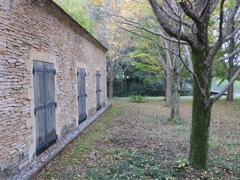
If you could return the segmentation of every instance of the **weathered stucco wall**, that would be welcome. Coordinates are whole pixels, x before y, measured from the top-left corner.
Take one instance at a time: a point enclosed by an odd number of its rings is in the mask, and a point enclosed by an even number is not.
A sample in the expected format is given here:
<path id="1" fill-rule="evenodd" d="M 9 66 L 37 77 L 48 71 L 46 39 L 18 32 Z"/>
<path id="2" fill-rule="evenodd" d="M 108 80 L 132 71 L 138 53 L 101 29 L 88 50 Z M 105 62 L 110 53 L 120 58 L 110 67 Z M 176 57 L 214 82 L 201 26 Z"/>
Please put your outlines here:
<path id="1" fill-rule="evenodd" d="M 57 106 L 56 111 L 56 128 L 57 134 L 60 139 L 68 132 L 72 130 L 77 124 L 78 115 L 77 110 L 77 68 L 85 68 L 87 73 L 86 79 L 87 107 L 87 113 L 89 117 L 96 112 L 96 71 L 101 71 L 101 101 L 103 105 L 106 104 L 106 66 L 105 61 L 106 49 L 88 33 L 65 13 L 54 3 L 50 1 L 42 3 L 36 3 L 32 0 L 0 0 L 0 176 L 5 175 L 24 166 L 35 157 L 36 144 L 35 135 L 34 100 L 33 64 L 33 60 L 53 63 L 56 70 L 55 81 L 55 86 Z"/>

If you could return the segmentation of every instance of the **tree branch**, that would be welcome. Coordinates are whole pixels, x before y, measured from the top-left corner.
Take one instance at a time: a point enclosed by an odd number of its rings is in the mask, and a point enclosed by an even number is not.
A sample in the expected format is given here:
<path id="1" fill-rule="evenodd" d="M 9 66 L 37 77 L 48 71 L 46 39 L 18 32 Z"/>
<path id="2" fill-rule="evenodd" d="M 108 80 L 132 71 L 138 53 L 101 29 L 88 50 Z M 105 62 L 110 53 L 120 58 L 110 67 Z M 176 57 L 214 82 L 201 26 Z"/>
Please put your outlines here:
<path id="1" fill-rule="evenodd" d="M 114 21 L 121 24 L 125 24 L 136 28 L 139 29 L 144 30 L 153 34 L 156 35 L 160 36 L 165 39 L 169 41 L 177 43 L 178 41 L 175 39 L 165 36 L 163 33 L 157 32 L 154 31 L 149 29 L 141 24 L 137 22 L 131 21 L 127 19 L 124 17 L 117 15 L 113 15 L 115 16 L 123 19 L 124 20 L 126 21 L 120 21 L 115 19 Z M 184 41 L 181 41 L 181 45 L 182 44 L 188 45 L 188 43 Z"/>
<path id="2" fill-rule="evenodd" d="M 230 58 L 235 55 L 239 52 L 240 52 L 240 48 L 236 50 L 227 56 L 225 57 L 220 58 L 214 63 L 213 72 L 214 72 L 219 63 L 226 59 Z"/>
<path id="3" fill-rule="evenodd" d="M 231 34 L 227 36 L 225 41 L 226 41 L 230 39 L 236 35 L 239 31 L 240 30 L 240 26 L 239 24 Z"/>
<path id="4" fill-rule="evenodd" d="M 211 0 L 207 0 L 205 3 L 205 4 L 200 13 L 200 14 L 201 17 L 205 16 L 205 12 L 206 14 L 208 7 L 209 9 L 210 3 Z"/>
<path id="5" fill-rule="evenodd" d="M 187 1 L 182 1 L 178 3 L 180 4 L 180 5 L 185 14 L 190 18 L 197 24 L 195 25 L 199 25 L 202 24 L 202 20 L 201 19 L 195 12 L 191 10 L 186 2 Z"/>
<path id="6" fill-rule="evenodd" d="M 226 40 L 226 38 L 228 34 L 234 19 L 234 17 L 239 8 L 240 4 L 240 0 L 236 0 L 236 2 L 234 8 L 232 10 L 230 15 L 227 20 L 225 29 L 222 34 L 222 36 L 220 39 L 219 37 L 217 41 L 213 46 L 213 47 L 210 52 L 205 62 L 203 63 L 206 64 L 208 66 L 210 66 L 211 65 L 216 54 L 221 47 L 222 45 Z"/>
<path id="7" fill-rule="evenodd" d="M 158 0 L 148 0 L 151 5 L 154 12 L 156 16 L 158 21 L 164 30 L 171 36 L 177 39 L 178 37 L 178 29 L 174 27 L 168 22 L 166 17 L 163 13 L 159 6 L 162 6 L 156 1 Z M 189 43 L 194 50 L 197 46 L 198 48 L 197 40 L 195 35 L 184 32 L 182 32 L 180 38 L 180 39 Z"/>
<path id="8" fill-rule="evenodd" d="M 178 51 L 179 54 L 178 55 L 181 61 L 185 67 L 193 76 L 196 81 L 199 88 L 203 96 L 206 98 L 206 96 L 203 89 L 202 90 L 201 85 L 198 78 L 193 69 L 190 69 L 187 65 L 183 59 L 181 55 L 181 47 L 179 42 L 178 46 L 179 50 Z M 180 24 L 179 22 L 179 30 L 178 41 L 180 42 L 181 31 L 182 27 L 181 18 L 181 14 L 179 17 Z"/>
<path id="9" fill-rule="evenodd" d="M 222 0 L 220 6 L 220 17 L 219 30 L 219 39 L 223 38 L 222 37 L 222 30 L 223 20 L 224 12 L 223 7 L 225 0 Z"/>
<path id="10" fill-rule="evenodd" d="M 228 89 L 240 74 L 240 69 L 238 69 L 227 85 L 224 87 L 220 93 L 216 95 L 212 98 L 211 97 L 212 103 L 213 103 L 219 99 Z"/>
<path id="11" fill-rule="evenodd" d="M 123 30 L 134 34 L 141 37 L 148 39 L 152 41 L 160 48 L 162 48 L 169 51 L 170 52 L 176 55 L 179 55 L 177 54 L 171 50 L 163 46 L 162 46 L 155 40 L 154 39 L 147 36 L 145 36 L 136 32 L 130 30 L 119 26 L 117 24 L 117 27 Z"/>
<path id="12" fill-rule="evenodd" d="M 174 16 L 170 13 L 164 8 L 161 6 L 158 7 L 171 19 L 178 23 L 179 23 L 179 22 L 178 18 Z M 192 27 L 191 23 L 185 22 L 187 21 L 182 21 L 183 25 L 188 26 L 186 27 L 192 28 Z"/>
<path id="13" fill-rule="evenodd" d="M 212 15 L 212 13 L 216 8 L 219 0 L 212 0 L 212 3 L 210 5 L 210 12 Z"/>

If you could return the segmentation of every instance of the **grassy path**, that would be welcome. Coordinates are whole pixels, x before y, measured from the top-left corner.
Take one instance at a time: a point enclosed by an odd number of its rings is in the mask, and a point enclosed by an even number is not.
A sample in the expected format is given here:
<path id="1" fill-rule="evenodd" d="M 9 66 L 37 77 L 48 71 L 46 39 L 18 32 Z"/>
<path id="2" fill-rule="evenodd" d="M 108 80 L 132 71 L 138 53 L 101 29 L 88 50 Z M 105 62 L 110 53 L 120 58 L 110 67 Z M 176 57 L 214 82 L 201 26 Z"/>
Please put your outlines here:
<path id="1" fill-rule="evenodd" d="M 170 109 L 164 106 L 164 102 L 153 99 L 146 103 L 137 104 L 128 102 L 128 100 L 117 99 L 112 101 L 113 107 L 108 111 L 69 145 L 55 160 L 48 164 L 46 168 L 42 170 L 35 179 L 132 179 L 215 179 L 235 179 L 240 178 L 239 147 L 240 100 L 229 103 L 220 100 L 213 108 L 212 117 L 211 135 L 209 144 L 210 148 L 209 152 L 210 158 L 208 171 L 198 171 L 188 166 L 187 157 L 188 159 L 191 112 L 191 100 L 187 99 L 181 102 L 181 115 L 182 119 L 177 121 L 169 121 L 168 117 Z"/>

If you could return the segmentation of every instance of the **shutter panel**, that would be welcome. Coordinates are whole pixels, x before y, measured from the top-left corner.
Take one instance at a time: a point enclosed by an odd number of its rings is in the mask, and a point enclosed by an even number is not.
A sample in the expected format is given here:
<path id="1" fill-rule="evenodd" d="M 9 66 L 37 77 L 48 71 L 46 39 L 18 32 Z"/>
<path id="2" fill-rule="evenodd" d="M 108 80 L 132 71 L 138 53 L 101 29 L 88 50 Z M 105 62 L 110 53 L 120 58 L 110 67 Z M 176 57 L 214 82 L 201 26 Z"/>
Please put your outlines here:
<path id="1" fill-rule="evenodd" d="M 97 108 L 96 106 L 97 112 L 100 108 L 101 110 L 101 103 L 100 98 L 101 94 L 100 83 L 100 78 L 101 76 L 100 71 L 97 71 L 96 76 L 96 101 L 97 105 L 96 103 Z"/>
<path id="2" fill-rule="evenodd" d="M 47 148 L 47 138 L 46 134 L 47 130 L 46 117 L 46 107 L 45 80 L 45 69 L 44 71 L 45 66 L 43 62 L 34 61 L 33 63 L 34 69 L 34 84 L 35 104 L 35 109 L 36 129 L 36 145 L 39 152 L 42 152 L 46 150 Z"/>
<path id="3" fill-rule="evenodd" d="M 78 68 L 77 71 L 78 88 L 78 122 L 79 124 L 86 120 L 87 119 L 86 108 L 86 95 L 87 97 L 86 90 L 86 73 L 84 68 Z"/>
<path id="4" fill-rule="evenodd" d="M 56 137 L 55 118 L 55 110 L 56 104 L 55 100 L 54 77 L 55 72 L 53 64 L 43 62 L 35 61 L 33 62 L 34 84 L 35 107 L 34 112 L 35 112 L 36 128 L 36 144 L 37 148 L 36 151 L 36 155 L 39 155 L 56 142 L 57 136 Z"/>
<path id="5" fill-rule="evenodd" d="M 55 110 L 56 106 L 55 97 L 55 86 L 54 77 L 55 73 L 54 66 L 52 63 L 45 63 L 46 73 L 46 80 L 45 78 L 46 86 L 46 108 L 47 126 L 47 141 L 48 147 L 49 147 L 56 142 L 56 130 L 55 123 L 56 125 L 55 118 L 56 114 Z"/>

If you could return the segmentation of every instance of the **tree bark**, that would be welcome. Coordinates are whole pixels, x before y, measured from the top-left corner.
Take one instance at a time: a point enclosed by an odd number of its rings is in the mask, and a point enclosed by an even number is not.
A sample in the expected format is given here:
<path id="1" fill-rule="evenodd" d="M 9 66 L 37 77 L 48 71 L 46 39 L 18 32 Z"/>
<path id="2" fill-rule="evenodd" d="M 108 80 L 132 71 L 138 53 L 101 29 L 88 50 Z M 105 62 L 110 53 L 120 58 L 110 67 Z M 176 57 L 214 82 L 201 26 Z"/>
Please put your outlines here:
<path id="1" fill-rule="evenodd" d="M 212 103 L 210 98 L 211 76 L 211 67 L 203 64 L 208 54 L 207 46 L 203 46 L 197 50 L 193 50 L 192 54 L 193 56 L 193 61 L 195 73 L 199 80 L 194 79 L 193 94 L 192 119 L 192 124 L 190 142 L 190 162 L 193 167 L 198 168 L 204 169 L 207 167 L 208 151 L 208 143 L 209 131 L 211 115 L 211 111 Z M 205 49 L 204 50 L 199 49 Z"/>
<path id="2" fill-rule="evenodd" d="M 234 83 L 232 84 L 231 85 L 228 90 L 227 92 L 227 96 L 226 100 L 229 101 L 233 101 L 234 87 Z M 229 82 L 231 80 L 230 78 Z"/>
<path id="3" fill-rule="evenodd" d="M 166 75 L 167 73 L 166 77 L 165 90 L 165 94 L 166 104 L 167 106 L 171 106 L 172 104 L 172 75 L 171 71 L 167 70 Z"/>
<path id="4" fill-rule="evenodd" d="M 168 106 L 172 106 L 172 86 L 173 88 L 172 82 L 173 84 L 172 80 L 173 80 L 172 74 L 171 59 L 170 53 L 167 50 L 166 52 L 166 74 L 165 93 L 166 105 Z M 167 46 L 169 46 L 168 43 Z"/>
<path id="5" fill-rule="evenodd" d="M 171 115 L 171 119 L 179 119 L 180 117 L 179 109 L 180 107 L 180 74 L 178 69 L 178 65 L 180 62 L 180 60 L 176 60 L 175 64 L 177 65 L 173 68 L 172 83 L 172 98 Z"/>
<path id="6" fill-rule="evenodd" d="M 231 80 L 234 74 L 234 56 L 233 56 L 231 57 L 230 57 L 228 61 L 229 65 L 228 72 L 228 83 Z M 232 84 L 229 88 L 227 92 L 227 96 L 226 100 L 229 101 L 233 101 L 234 87 L 234 83 L 232 83 Z M 230 51 L 229 55 L 230 54 L 234 52 L 235 44 L 234 37 L 230 39 Z M 232 28 L 232 33 L 234 30 L 234 28 Z"/>
<path id="7" fill-rule="evenodd" d="M 109 81 L 109 99 L 112 99 L 113 97 L 114 81 L 115 80 L 111 79 Z"/>
<path id="8" fill-rule="evenodd" d="M 115 77 L 114 76 L 114 61 L 110 60 L 109 63 L 109 87 L 108 91 L 109 89 L 108 95 L 109 99 L 112 99 L 113 98 L 113 94 L 114 82 Z"/>

